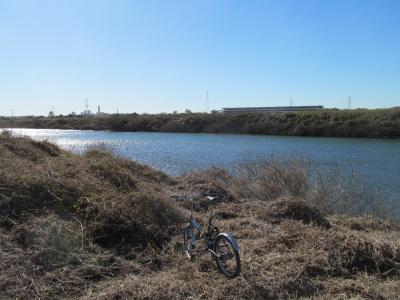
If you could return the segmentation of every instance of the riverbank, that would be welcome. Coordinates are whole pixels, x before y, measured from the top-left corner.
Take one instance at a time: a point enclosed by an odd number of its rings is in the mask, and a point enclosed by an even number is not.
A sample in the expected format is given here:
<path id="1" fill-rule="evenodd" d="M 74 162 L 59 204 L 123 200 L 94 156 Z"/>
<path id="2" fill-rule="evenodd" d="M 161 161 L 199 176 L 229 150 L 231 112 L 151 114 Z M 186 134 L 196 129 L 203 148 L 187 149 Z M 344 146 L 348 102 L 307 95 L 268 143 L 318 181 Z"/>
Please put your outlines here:
<path id="1" fill-rule="evenodd" d="M 60 129 L 105 130 L 135 132 L 139 131 L 146 132 L 210 133 L 262 134 L 267 135 L 346 137 L 381 138 L 400 138 L 400 108 L 391 109 L 380 109 L 370 110 L 364 109 L 348 110 L 326 109 L 328 110 L 281 113 L 248 113 L 230 114 L 216 113 L 210 114 L 200 113 L 178 114 L 159 114 L 155 115 L 147 114 L 137 114 L 94 116 L 87 117 L 79 116 L 49 118 L 45 117 L 20 117 L 14 118 L 0 117 L 0 128 L 37 128 Z"/>
<path id="2" fill-rule="evenodd" d="M 69 153 L 48 142 L 39 142 L 2 133 L 0 140 L 0 298 L 88 298 L 99 299 L 122 298 L 168 298 L 249 299 L 313 297 L 317 299 L 354 297 L 392 299 L 398 297 L 397 290 L 400 280 L 400 228 L 398 224 L 374 217 L 350 216 L 333 214 L 335 199 L 328 197 L 328 190 L 320 191 L 308 186 L 303 167 L 294 160 L 288 165 L 274 160 L 263 166 L 246 165 L 240 176 L 232 177 L 221 168 L 173 177 L 134 162 L 114 156 L 103 149 L 93 149 L 81 155 Z M 241 276 L 232 280 L 225 280 L 207 254 L 192 263 L 186 260 L 182 250 L 182 230 L 187 212 L 187 203 L 171 201 L 170 195 L 194 194 L 198 216 L 204 217 L 206 206 L 203 195 L 210 194 L 219 196 L 221 200 L 217 207 L 217 225 L 225 231 L 235 234 L 240 245 L 243 266 Z"/>

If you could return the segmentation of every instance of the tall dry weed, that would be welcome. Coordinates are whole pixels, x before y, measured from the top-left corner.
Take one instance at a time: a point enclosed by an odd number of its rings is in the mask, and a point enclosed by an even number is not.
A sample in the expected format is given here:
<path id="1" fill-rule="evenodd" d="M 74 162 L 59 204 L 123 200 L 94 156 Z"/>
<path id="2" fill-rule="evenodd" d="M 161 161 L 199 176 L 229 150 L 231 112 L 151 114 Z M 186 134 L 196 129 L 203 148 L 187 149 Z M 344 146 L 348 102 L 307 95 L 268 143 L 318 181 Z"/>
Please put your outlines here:
<path id="1" fill-rule="evenodd" d="M 235 172 L 237 174 L 235 188 L 241 197 L 261 199 L 264 200 L 270 200 L 285 195 L 296 197 L 302 197 L 309 188 L 308 177 L 308 165 L 306 161 L 302 159 L 297 155 L 285 158 L 276 155 L 266 156 L 260 156 L 253 160 L 245 160 L 240 162 L 237 166 Z"/>
<path id="2" fill-rule="evenodd" d="M 270 200 L 282 197 L 301 198 L 308 204 L 317 208 L 325 214 L 371 215 L 381 217 L 394 217 L 397 208 L 384 201 L 378 190 L 371 189 L 361 175 L 352 170 L 346 170 L 337 164 L 333 163 L 326 167 L 303 154 L 296 152 L 285 156 L 279 155 L 259 156 L 254 159 L 247 159 L 238 163 L 235 169 L 235 176 L 231 183 L 231 188 L 239 197 L 244 198 L 263 200 Z"/>

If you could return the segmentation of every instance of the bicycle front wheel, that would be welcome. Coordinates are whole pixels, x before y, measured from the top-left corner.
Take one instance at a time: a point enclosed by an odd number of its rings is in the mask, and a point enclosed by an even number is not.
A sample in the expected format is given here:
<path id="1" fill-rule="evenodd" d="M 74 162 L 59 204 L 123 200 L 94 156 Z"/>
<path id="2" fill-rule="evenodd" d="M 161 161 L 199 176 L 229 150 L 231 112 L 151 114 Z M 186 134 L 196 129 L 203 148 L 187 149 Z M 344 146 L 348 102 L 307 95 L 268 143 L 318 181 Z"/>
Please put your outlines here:
<path id="1" fill-rule="evenodd" d="M 214 243 L 214 251 L 217 255 L 215 257 L 217 265 L 222 274 L 223 274 L 228 278 L 233 278 L 239 275 L 241 266 L 239 252 L 237 251 L 232 243 L 232 241 L 225 236 L 218 236 Z"/>

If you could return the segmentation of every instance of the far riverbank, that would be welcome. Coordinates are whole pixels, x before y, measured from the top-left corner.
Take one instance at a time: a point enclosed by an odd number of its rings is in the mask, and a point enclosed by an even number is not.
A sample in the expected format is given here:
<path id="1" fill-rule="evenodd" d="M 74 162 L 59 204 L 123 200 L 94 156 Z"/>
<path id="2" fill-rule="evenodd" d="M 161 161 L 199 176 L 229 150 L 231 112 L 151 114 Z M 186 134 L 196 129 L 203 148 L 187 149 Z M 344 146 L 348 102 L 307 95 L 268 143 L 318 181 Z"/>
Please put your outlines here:
<path id="1" fill-rule="evenodd" d="M 108 130 L 122 132 L 165 132 L 188 133 L 219 133 L 296 136 L 335 137 L 374 138 L 400 138 L 400 108 L 370 110 L 366 109 L 346 110 L 330 109 L 318 111 L 289 112 L 285 113 L 210 113 L 148 114 L 119 114 L 92 116 L 75 116 L 41 117 L 0 117 L 0 128 L 21 128 L 54 129 L 99 130 Z"/>

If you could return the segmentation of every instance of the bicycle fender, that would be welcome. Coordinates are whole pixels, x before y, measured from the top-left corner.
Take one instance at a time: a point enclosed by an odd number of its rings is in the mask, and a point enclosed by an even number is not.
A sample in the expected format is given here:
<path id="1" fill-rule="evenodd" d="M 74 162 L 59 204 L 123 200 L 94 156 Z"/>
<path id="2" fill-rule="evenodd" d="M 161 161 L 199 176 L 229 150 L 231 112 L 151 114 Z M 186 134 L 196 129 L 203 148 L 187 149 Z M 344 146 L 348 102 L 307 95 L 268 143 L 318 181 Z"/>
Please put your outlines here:
<path id="1" fill-rule="evenodd" d="M 229 240 L 232 244 L 235 250 L 239 252 L 240 248 L 235 238 L 232 236 L 226 233 L 221 233 L 217 235 L 216 239 L 221 236 L 223 236 Z"/>

